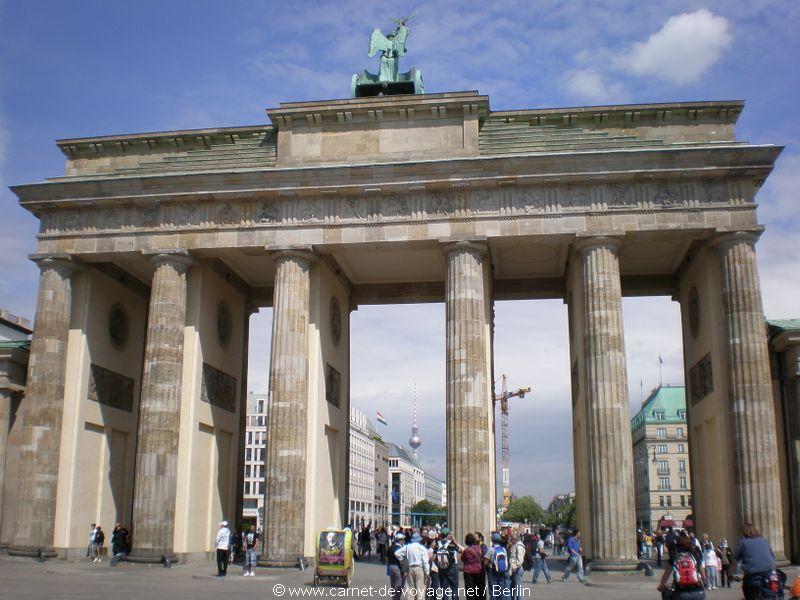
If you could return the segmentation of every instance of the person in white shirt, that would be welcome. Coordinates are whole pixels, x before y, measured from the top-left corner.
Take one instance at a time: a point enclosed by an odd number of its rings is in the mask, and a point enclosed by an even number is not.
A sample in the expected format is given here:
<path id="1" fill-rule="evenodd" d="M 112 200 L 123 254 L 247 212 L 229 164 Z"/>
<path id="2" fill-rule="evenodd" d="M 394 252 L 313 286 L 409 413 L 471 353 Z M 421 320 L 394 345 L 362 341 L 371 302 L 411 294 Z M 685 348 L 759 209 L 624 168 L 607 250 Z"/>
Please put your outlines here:
<path id="1" fill-rule="evenodd" d="M 92 523 L 90 527 L 86 557 L 92 559 L 92 562 L 94 562 L 94 558 L 93 553 L 95 537 L 97 529 L 96 524 Z"/>
<path id="2" fill-rule="evenodd" d="M 223 577 L 227 575 L 228 557 L 228 553 L 231 533 L 228 527 L 228 521 L 222 521 L 219 525 L 219 529 L 215 539 L 216 557 L 218 572 L 218 577 Z"/>
<path id="3" fill-rule="evenodd" d="M 420 599 L 426 598 L 427 580 L 430 574 L 430 562 L 428 550 L 421 543 L 422 539 L 419 533 L 414 533 L 411 538 L 411 543 L 401 547 L 394 553 L 397 559 L 406 566 L 407 574 L 404 584 L 404 595 L 414 594 L 410 597 Z M 411 592 L 412 588 L 415 592 Z"/>

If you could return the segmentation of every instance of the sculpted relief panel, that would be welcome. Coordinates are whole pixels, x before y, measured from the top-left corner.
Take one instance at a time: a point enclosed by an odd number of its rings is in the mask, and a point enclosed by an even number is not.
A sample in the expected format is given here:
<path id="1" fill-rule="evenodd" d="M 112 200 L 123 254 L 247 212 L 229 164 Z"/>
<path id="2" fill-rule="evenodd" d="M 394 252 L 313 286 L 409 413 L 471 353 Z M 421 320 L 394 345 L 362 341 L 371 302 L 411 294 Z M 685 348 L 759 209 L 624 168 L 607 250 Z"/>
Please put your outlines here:
<path id="1" fill-rule="evenodd" d="M 683 181 L 650 181 L 547 185 L 533 187 L 503 186 L 471 189 L 467 186 L 447 191 L 413 191 L 406 194 L 363 196 L 341 196 L 334 194 L 318 197 L 299 197 L 291 195 L 274 199 L 255 200 L 252 193 L 242 194 L 238 200 L 215 201 L 209 193 L 192 201 L 166 201 L 144 206 L 105 207 L 79 210 L 57 210 L 42 215 L 41 233 L 46 235 L 130 231 L 164 231 L 194 229 L 248 228 L 373 222 L 420 221 L 457 218 L 478 219 L 486 217 L 566 214 L 622 210 L 647 211 L 678 208 L 684 209 L 741 204 L 742 195 L 737 181 L 692 179 Z"/>

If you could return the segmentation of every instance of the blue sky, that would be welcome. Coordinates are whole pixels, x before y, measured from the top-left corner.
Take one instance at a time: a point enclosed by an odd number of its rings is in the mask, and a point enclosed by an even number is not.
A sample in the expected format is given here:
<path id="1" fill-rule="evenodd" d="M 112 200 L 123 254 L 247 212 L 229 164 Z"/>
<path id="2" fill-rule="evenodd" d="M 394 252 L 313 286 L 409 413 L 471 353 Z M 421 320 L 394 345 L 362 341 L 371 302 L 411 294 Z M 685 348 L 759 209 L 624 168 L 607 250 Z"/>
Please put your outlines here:
<path id="1" fill-rule="evenodd" d="M 234 1 L 0 1 L 0 306 L 28 318 L 34 314 L 37 271 L 25 258 L 34 249 L 35 219 L 19 208 L 7 185 L 41 180 L 63 172 L 63 157 L 53 143 L 54 138 L 266 122 L 264 109 L 285 101 L 346 97 L 351 74 L 377 64 L 365 56 L 372 27 L 390 28 L 389 17 L 419 9 L 408 42 L 409 51 L 401 66 L 422 68 L 428 92 L 474 89 L 489 95 L 492 109 L 682 100 L 743 99 L 748 103 L 736 129 L 739 139 L 788 146 L 760 195 L 760 219 L 769 227 L 758 247 L 767 316 L 800 316 L 800 220 L 797 209 L 800 186 L 800 82 L 800 3 L 795 0 L 645 1 L 610 0 L 444 1 L 386 3 Z M 512 482 L 516 493 L 532 493 L 544 499 L 572 488 L 566 317 L 560 301 L 497 303 L 496 373 L 508 372 L 514 385 L 533 385 L 535 394 L 512 407 Z M 386 437 L 402 440 L 409 436 L 412 380 L 419 384 L 423 463 L 443 473 L 444 309 L 439 305 L 393 307 L 363 307 L 353 315 L 353 404 L 373 416 L 377 407 L 390 419 Z M 664 381 L 683 381 L 677 305 L 666 299 L 625 299 L 624 312 L 632 405 L 638 403 L 640 378 L 647 390 L 658 382 L 658 353 L 665 355 Z M 267 382 L 269 311 L 253 318 L 250 387 L 263 392 Z"/>

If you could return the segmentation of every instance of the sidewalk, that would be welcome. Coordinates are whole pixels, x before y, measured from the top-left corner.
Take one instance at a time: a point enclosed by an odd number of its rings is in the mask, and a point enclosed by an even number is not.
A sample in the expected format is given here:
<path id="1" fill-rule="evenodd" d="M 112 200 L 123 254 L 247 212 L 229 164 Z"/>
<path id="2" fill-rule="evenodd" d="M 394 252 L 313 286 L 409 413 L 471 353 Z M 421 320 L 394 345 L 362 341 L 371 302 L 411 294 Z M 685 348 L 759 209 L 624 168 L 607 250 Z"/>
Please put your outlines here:
<path id="1" fill-rule="evenodd" d="M 107 598 L 118 600 L 193 600 L 216 599 L 224 596 L 256 598 L 330 597 L 387 598 L 385 586 L 388 582 L 384 566 L 373 562 L 357 562 L 352 586 L 362 591 L 333 588 L 314 589 L 311 585 L 314 571 L 301 572 L 296 569 L 258 569 L 256 577 L 241 577 L 241 565 L 231 565 L 226 578 L 216 578 L 216 565 L 210 561 L 178 565 L 168 569 L 157 566 L 145 566 L 122 563 L 116 568 L 111 568 L 106 560 L 98 565 L 88 562 L 49 561 L 43 564 L 27 559 L 0 557 L 0 596 L 22 600 Z M 566 584 L 560 582 L 564 560 L 549 559 L 554 583 L 548 585 L 541 580 L 537 585 L 531 585 L 532 571 L 524 574 L 523 597 L 547 600 L 580 599 L 633 600 L 660 599 L 657 589 L 658 577 L 646 577 L 640 573 L 625 575 L 592 574 L 589 586 L 580 585 L 574 578 Z M 707 592 L 709 600 L 741 598 L 738 587 Z M 786 572 L 796 576 L 798 569 L 792 568 Z"/>

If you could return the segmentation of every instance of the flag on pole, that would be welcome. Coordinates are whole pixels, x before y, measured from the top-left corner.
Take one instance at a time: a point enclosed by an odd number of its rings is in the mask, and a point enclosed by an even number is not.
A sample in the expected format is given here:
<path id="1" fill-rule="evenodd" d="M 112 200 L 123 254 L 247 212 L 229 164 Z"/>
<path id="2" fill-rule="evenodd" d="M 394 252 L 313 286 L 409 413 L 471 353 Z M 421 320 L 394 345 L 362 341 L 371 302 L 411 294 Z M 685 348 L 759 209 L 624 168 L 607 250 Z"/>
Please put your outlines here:
<path id="1" fill-rule="evenodd" d="M 664 362 L 663 358 L 661 354 L 659 354 L 659 364 L 664 364 Z"/>
<path id="2" fill-rule="evenodd" d="M 376 417 L 378 422 L 386 426 L 388 426 L 388 422 L 380 411 L 376 411 Z"/>

